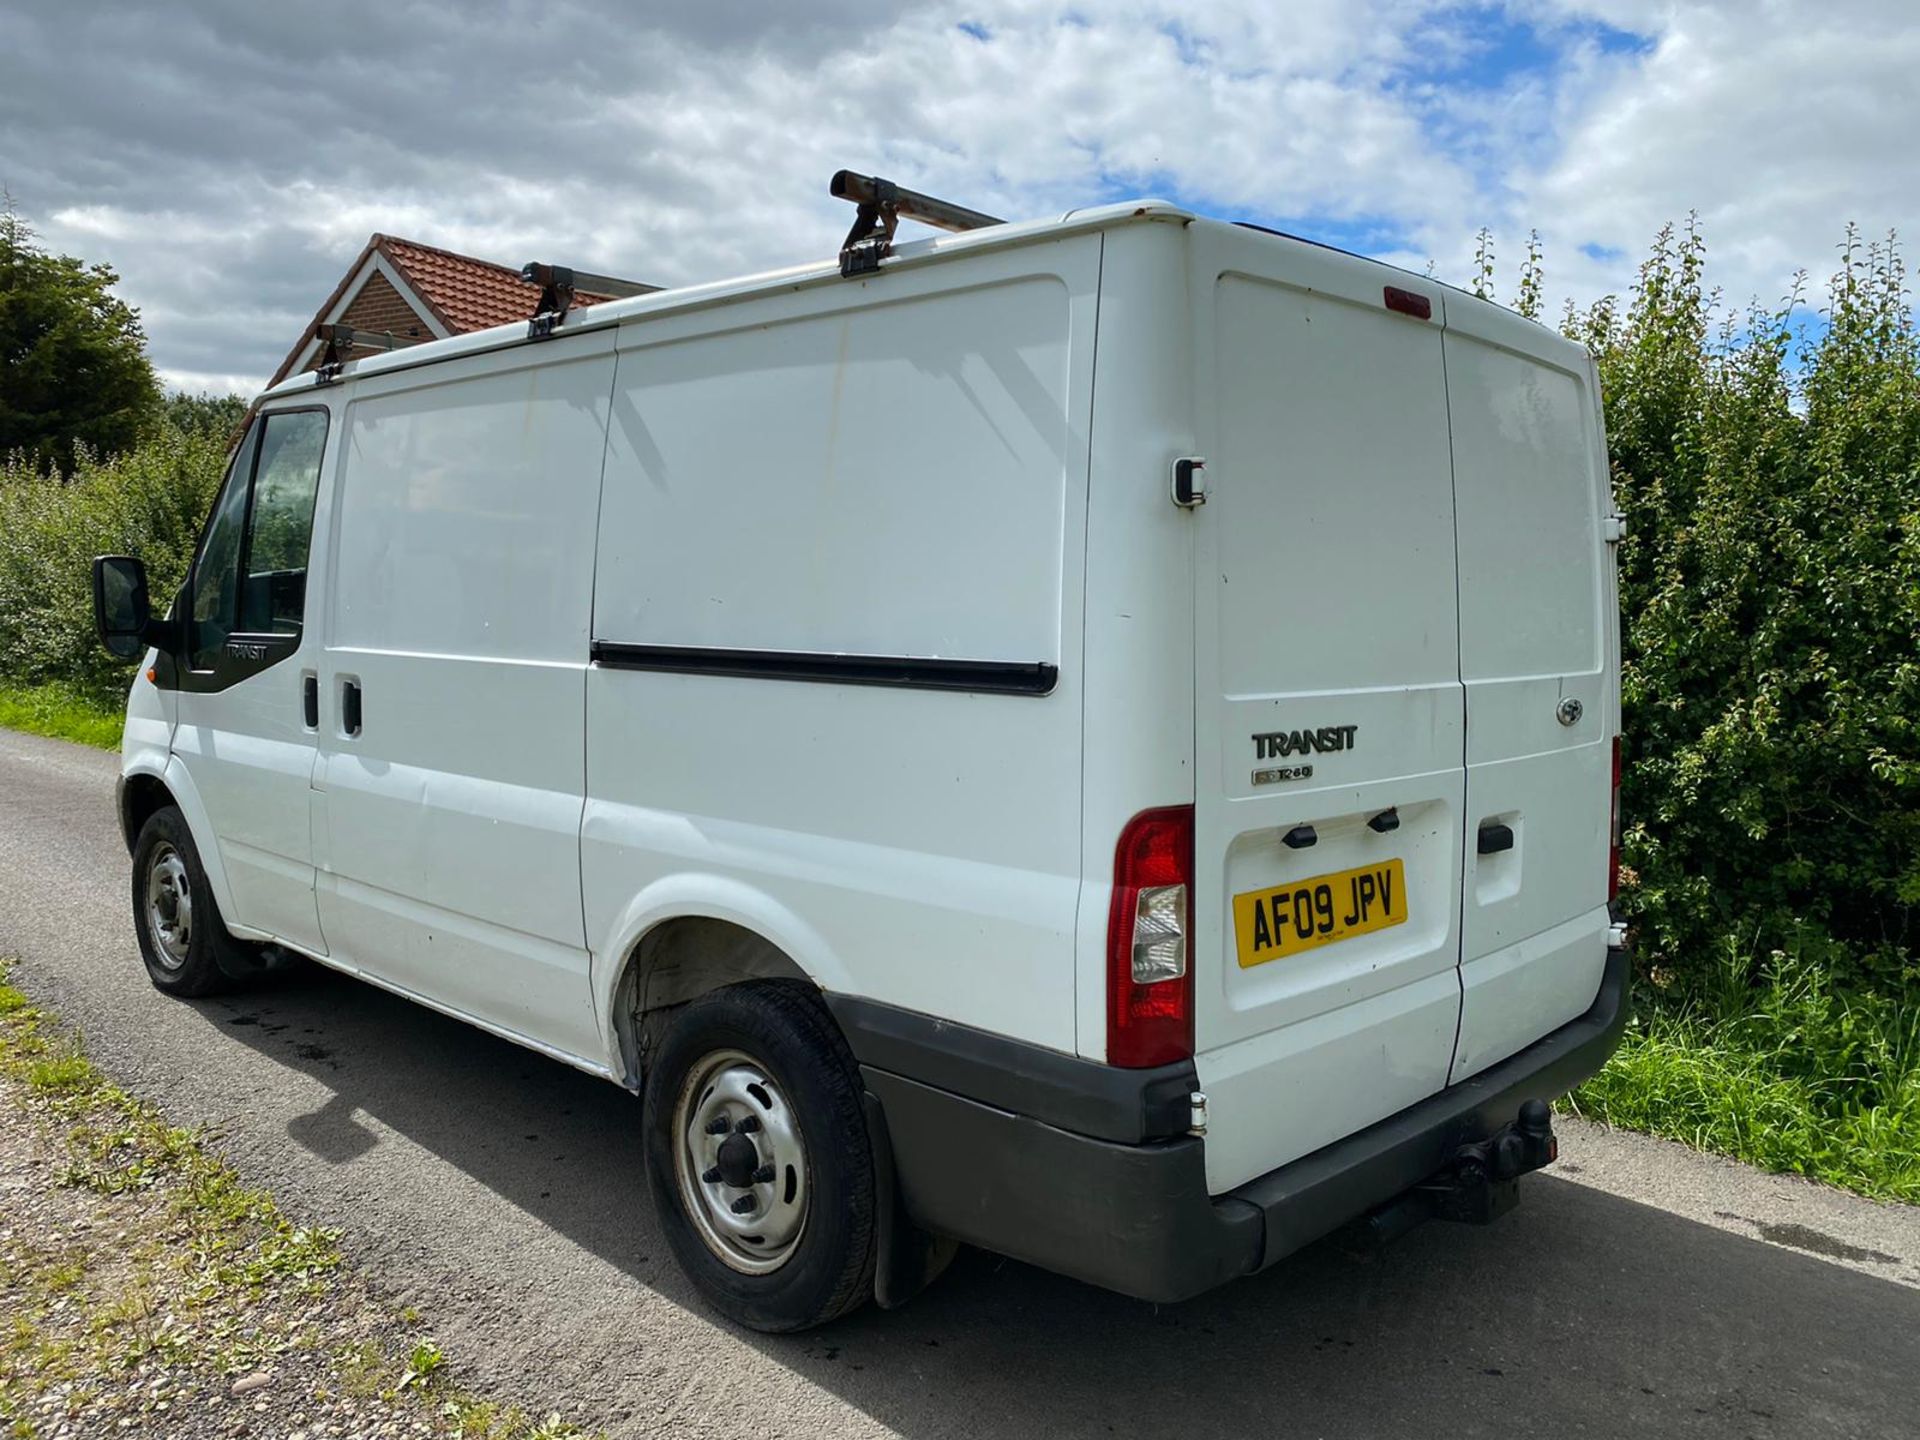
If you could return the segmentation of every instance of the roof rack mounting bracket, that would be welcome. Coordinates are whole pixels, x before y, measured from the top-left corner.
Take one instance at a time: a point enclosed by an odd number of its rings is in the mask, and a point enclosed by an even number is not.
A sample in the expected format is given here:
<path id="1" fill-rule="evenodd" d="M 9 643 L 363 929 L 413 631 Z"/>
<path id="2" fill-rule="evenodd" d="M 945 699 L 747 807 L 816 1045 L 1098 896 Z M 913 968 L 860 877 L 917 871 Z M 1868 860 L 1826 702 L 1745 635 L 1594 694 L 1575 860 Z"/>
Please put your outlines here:
<path id="1" fill-rule="evenodd" d="M 520 273 L 521 280 L 543 287 L 529 325 L 528 340 L 539 341 L 551 338 L 555 327 L 562 322 L 573 304 L 575 293 L 575 274 L 569 267 L 529 262 Z"/>
<path id="2" fill-rule="evenodd" d="M 661 287 L 539 262 L 528 262 L 518 274 L 521 281 L 542 287 L 529 327 L 528 340 L 538 341 L 550 338 L 574 305 L 577 294 L 583 293 L 591 297 L 625 298 L 657 292 Z"/>
<path id="3" fill-rule="evenodd" d="M 875 272 L 891 250 L 899 219 L 904 216 L 943 230 L 962 231 L 1006 223 L 998 218 L 901 187 L 882 178 L 840 170 L 830 180 L 830 194 L 857 204 L 856 218 L 839 251 L 841 276 L 848 278 Z"/>
<path id="4" fill-rule="evenodd" d="M 351 351 L 356 348 L 390 351 L 414 342 L 394 336 L 391 332 L 374 332 L 357 330 L 345 324 L 323 322 L 316 325 L 312 333 L 324 346 L 319 363 L 314 371 L 316 385 L 332 384 L 339 379 L 344 364 L 352 358 Z"/>

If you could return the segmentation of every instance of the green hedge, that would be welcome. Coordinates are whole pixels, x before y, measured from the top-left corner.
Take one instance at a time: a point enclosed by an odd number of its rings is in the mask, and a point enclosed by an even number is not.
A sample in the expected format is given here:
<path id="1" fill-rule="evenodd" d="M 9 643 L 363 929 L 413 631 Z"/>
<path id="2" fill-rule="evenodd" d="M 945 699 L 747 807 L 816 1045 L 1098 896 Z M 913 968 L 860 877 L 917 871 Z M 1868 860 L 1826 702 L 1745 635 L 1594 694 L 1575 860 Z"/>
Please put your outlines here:
<path id="1" fill-rule="evenodd" d="M 1796 333 L 1798 290 L 1781 309 L 1714 324 L 1713 297 L 1703 290 L 1705 244 L 1695 229 L 1661 234 L 1623 313 L 1606 301 L 1565 326 L 1594 349 L 1602 377 L 1617 499 L 1632 529 L 1620 552 L 1624 663 L 1626 901 L 1649 977 L 1661 988 L 1723 986 L 1727 951 L 1750 958 L 1756 985 L 1786 957 L 1822 968 L 1842 983 L 1899 988 L 1916 980 L 1915 904 L 1920 901 L 1920 355 L 1894 242 L 1863 246 L 1849 230 L 1819 326 Z"/>
<path id="2" fill-rule="evenodd" d="M 84 697 L 117 706 L 131 678 L 132 666 L 111 659 L 93 639 L 90 585 L 90 560 L 101 553 L 131 553 L 145 560 L 155 609 L 163 610 L 185 574 L 193 546 L 226 466 L 227 436 L 215 433 L 190 434 L 170 426 L 136 448 L 104 461 L 82 454 L 70 479 L 39 471 L 16 459 L 0 470 L 0 678 L 17 683 L 63 682 Z"/>

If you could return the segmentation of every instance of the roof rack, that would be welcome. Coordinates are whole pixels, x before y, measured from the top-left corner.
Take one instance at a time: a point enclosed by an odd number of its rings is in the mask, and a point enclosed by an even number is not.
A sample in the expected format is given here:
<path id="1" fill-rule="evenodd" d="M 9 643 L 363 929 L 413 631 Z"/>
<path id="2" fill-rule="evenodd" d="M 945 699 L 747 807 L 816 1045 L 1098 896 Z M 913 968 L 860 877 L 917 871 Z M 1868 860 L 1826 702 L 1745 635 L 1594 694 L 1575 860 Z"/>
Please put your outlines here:
<path id="1" fill-rule="evenodd" d="M 855 221 L 843 242 L 839 256 L 843 278 L 876 271 L 888 252 L 901 215 L 947 231 L 964 231 L 1006 223 L 1001 219 L 905 188 L 881 178 L 840 169 L 830 180 L 830 194 L 859 206 Z"/>
<path id="2" fill-rule="evenodd" d="M 663 287 L 537 262 L 528 262 L 518 274 L 522 281 L 543 287 L 529 326 L 528 339 L 543 340 L 549 338 L 571 308 L 578 292 L 613 298 L 624 298 L 656 292 Z"/>
<path id="3" fill-rule="evenodd" d="M 313 327 L 312 337 L 322 342 L 324 346 L 316 372 L 316 384 L 329 384 L 338 378 L 342 367 L 351 356 L 350 352 L 356 348 L 389 351 L 418 343 L 417 337 L 399 337 L 390 332 L 374 332 L 355 329 L 347 324 L 322 322 Z"/>

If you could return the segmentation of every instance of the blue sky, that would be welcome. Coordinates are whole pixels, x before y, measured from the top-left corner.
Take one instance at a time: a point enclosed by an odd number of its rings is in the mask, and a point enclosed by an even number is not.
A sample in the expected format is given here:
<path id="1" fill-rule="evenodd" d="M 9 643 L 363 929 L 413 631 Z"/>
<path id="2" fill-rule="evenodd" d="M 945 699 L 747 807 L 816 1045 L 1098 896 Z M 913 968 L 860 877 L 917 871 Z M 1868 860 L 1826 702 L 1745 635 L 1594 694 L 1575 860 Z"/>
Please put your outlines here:
<path id="1" fill-rule="evenodd" d="M 864 169 L 1012 218 L 1149 193 L 1467 281 L 1479 228 L 1493 230 L 1502 294 L 1510 294 L 1529 230 L 1541 231 L 1551 305 L 1625 290 L 1659 225 L 1696 212 L 1709 244 L 1709 281 L 1734 302 L 1774 302 L 1805 269 L 1817 301 L 1847 220 L 1873 235 L 1920 225 L 1920 7 L 1908 0 L 1217 0 L 1202 3 L 886 0 L 699 6 L 568 0 L 475 9 L 444 0 L 338 0 L 326 7 L 259 6 L 250 0 L 185 0 L 163 9 L 131 0 L 17 0 L 0 11 L 0 181 L 51 245 L 117 267 L 169 381 L 185 388 L 257 387 L 375 229 L 517 264 L 533 255 L 677 285 L 828 254 L 847 222 L 824 182 L 840 166 Z"/>
<path id="2" fill-rule="evenodd" d="M 1652 53 L 1658 38 L 1587 17 L 1553 20 L 1490 2 L 1445 6 L 1427 15 L 1408 52 L 1378 83 L 1386 93 L 1403 95 L 1432 147 L 1468 169 L 1488 195 L 1501 195 L 1516 136 L 1501 136 L 1501 149 L 1495 150 L 1472 124 L 1460 122 L 1456 102 L 1463 96 L 1499 98 L 1523 89 L 1554 87 L 1574 53 L 1588 50 L 1604 58 L 1629 60 Z M 1239 217 L 1365 254 L 1411 253 L 1419 247 L 1406 219 L 1389 212 L 1355 215 L 1255 208 L 1238 211 Z M 1216 202 L 1202 178 L 1190 191 L 1178 175 L 1159 177 L 1159 193 L 1204 210 Z M 1628 257 L 1624 248 L 1584 240 L 1576 246 L 1591 261 L 1617 265 Z M 1191 64 L 1205 54 L 1184 27 L 1171 23 L 1164 29 Z M 1128 178 L 1104 176 L 1103 195 L 1115 200 L 1138 191 Z M 1524 138 L 1531 146 L 1550 147 L 1550 133 Z"/>

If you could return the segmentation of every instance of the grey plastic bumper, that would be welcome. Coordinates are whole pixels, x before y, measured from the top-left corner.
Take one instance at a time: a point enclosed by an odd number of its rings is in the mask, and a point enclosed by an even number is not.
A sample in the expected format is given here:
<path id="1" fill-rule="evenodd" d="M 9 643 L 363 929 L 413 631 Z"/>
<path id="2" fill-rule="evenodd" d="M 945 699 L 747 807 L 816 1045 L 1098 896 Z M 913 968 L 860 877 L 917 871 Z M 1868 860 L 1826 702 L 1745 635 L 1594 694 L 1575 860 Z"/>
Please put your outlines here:
<path id="1" fill-rule="evenodd" d="M 1440 1172 L 1460 1145 L 1481 1140 L 1512 1120 L 1526 1099 L 1553 1100 L 1598 1070 L 1615 1047 L 1627 1020 L 1630 964 L 1624 949 L 1612 949 L 1594 1003 L 1586 1013 L 1508 1059 L 1401 1112 L 1219 1197 L 1208 1197 L 1201 1140 L 1185 1136 L 1129 1144 L 1082 1134 L 901 1074 L 913 1057 L 896 1043 L 887 1054 L 897 1069 L 868 1064 L 859 1035 L 850 1034 L 869 1091 L 885 1117 L 902 1204 L 922 1228 L 1138 1298 L 1164 1303 L 1184 1299 L 1274 1262 Z"/>

